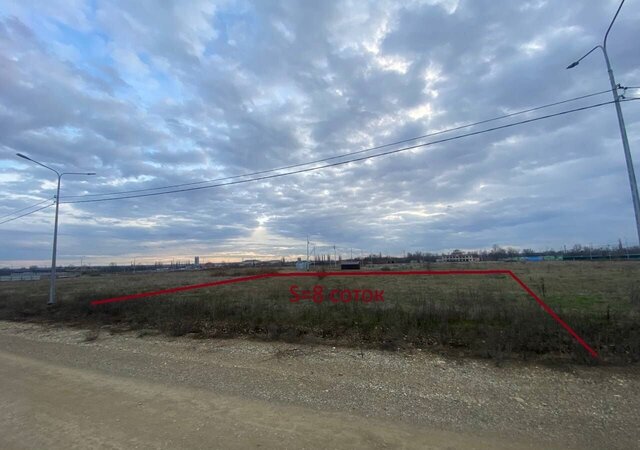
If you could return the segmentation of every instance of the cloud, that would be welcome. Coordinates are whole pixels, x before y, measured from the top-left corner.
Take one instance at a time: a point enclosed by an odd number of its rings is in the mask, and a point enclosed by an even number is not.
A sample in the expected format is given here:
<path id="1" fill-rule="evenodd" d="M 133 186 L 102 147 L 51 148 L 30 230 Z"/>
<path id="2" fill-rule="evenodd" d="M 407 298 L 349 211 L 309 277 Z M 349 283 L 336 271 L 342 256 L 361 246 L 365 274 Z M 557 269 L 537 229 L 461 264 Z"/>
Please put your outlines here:
<path id="1" fill-rule="evenodd" d="M 615 3 L 455 1 L 365 2 L 257 2 L 228 0 L 216 2 L 86 2 L 11 6 L 0 18 L 0 183 L 7 195 L 0 203 L 0 216 L 53 195 L 52 173 L 14 158 L 17 151 L 64 170 L 96 170 L 97 178 L 64 177 L 62 196 L 141 189 L 233 176 L 318 159 L 404 139 L 607 88 L 609 84 L 601 55 L 593 54 L 570 72 L 563 68 L 600 41 Z M 198 254 L 221 258 L 303 256 L 307 234 L 320 246 L 385 253 L 489 247 L 493 244 L 538 247 L 636 240 L 628 183 L 613 106 L 608 106 L 317 172 L 205 190 L 119 201 L 64 205 L 61 209 L 60 261 L 65 262 L 88 256 L 97 263 L 146 257 L 161 259 Z M 45 264 L 49 254 L 52 209 L 1 226 L 4 264 L 38 261 Z M 610 54 L 619 83 L 640 85 L 636 24 L 640 13 L 625 6 L 609 38 Z M 632 150 L 638 148 L 640 116 L 636 103 L 623 104 Z M 513 118 L 524 119 L 610 99 L 605 95 Z"/>

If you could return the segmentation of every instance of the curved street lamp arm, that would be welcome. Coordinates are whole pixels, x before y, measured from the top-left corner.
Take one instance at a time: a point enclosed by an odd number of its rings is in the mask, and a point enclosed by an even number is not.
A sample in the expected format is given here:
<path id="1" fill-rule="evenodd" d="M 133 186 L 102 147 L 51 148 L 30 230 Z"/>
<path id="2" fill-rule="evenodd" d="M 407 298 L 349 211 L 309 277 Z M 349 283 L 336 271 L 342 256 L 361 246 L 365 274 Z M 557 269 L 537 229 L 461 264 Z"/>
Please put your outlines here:
<path id="1" fill-rule="evenodd" d="M 61 175 L 58 171 L 27 156 L 20 153 L 16 153 L 16 155 L 22 158 L 30 161 L 41 166 L 50 170 L 54 172 L 60 177 Z"/>
<path id="2" fill-rule="evenodd" d="M 60 176 L 65 175 L 96 175 L 96 173 L 94 172 L 85 173 L 83 172 L 63 172 L 65 173 L 61 173 Z"/>
<path id="3" fill-rule="evenodd" d="M 594 51 L 599 48 L 603 50 L 604 52 L 604 48 L 600 45 L 597 45 L 594 47 L 588 52 L 569 66 L 568 65 L 567 69 L 572 68 L 578 65 L 580 62 Z"/>
<path id="4" fill-rule="evenodd" d="M 605 51 L 606 49 L 608 35 L 620 11 L 623 5 L 625 0 L 622 0 L 608 28 L 604 38 L 603 45 Z"/>

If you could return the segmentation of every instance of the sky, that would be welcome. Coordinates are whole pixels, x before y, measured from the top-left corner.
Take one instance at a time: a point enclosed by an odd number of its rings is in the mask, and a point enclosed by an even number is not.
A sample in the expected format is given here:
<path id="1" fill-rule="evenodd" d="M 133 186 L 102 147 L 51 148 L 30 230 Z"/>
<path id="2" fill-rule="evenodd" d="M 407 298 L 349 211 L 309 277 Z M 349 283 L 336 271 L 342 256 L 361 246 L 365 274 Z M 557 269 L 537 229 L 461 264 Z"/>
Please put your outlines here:
<path id="1" fill-rule="evenodd" d="M 62 176 L 61 202 L 111 197 L 88 195 L 147 189 L 242 175 L 342 155 L 609 89 L 604 56 L 596 51 L 571 70 L 564 68 L 601 42 L 619 1 L 499 1 L 493 0 L 361 1 L 163 1 L 37 0 L 28 2 L 0 0 L 0 217 L 55 196 L 56 174 L 16 156 L 18 152 L 62 172 L 97 172 L 97 176 Z M 201 262 L 305 257 L 308 237 L 315 252 L 348 255 L 483 249 L 494 245 L 539 249 L 637 242 L 629 183 L 614 105 L 608 105 L 329 168 L 263 180 L 169 194 L 107 201 L 60 204 L 58 261 L 63 264 L 97 264 L 164 261 L 201 256 Z M 51 207 L 0 225 L 0 266 L 46 265 L 51 253 L 55 209 Z M 640 87 L 640 0 L 627 0 L 610 34 L 607 47 L 618 84 Z M 611 92 L 588 98 L 359 155 L 369 155 L 612 100 Z M 640 171 L 640 101 L 622 104 L 636 170 Z M 640 90 L 627 90 L 626 97 L 640 97 Z"/>

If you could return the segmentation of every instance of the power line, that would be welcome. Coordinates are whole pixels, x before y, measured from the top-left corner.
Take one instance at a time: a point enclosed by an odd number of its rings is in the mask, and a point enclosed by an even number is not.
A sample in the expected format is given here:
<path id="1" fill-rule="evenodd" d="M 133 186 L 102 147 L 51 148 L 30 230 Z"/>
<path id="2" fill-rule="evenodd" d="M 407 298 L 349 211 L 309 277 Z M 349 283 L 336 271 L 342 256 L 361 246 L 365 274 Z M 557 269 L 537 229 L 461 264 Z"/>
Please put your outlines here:
<path id="1" fill-rule="evenodd" d="M 616 102 L 610 101 L 564 111 L 495 127 L 446 138 L 426 143 L 418 144 L 384 152 L 373 155 L 364 156 L 343 161 L 327 164 L 320 166 L 253 178 L 246 180 L 240 180 L 206 186 L 193 187 L 160 192 L 156 192 L 141 194 L 108 198 L 82 200 L 68 201 L 61 201 L 61 203 L 87 203 L 136 198 L 155 196 L 173 193 L 186 192 L 239 184 L 276 178 L 291 175 L 309 172 L 326 168 L 338 166 L 360 161 L 398 153 L 413 149 L 425 147 L 437 144 L 508 128 L 523 124 L 530 123 L 550 118 L 604 106 Z M 638 100 L 639 98 L 626 99 L 621 101 L 627 101 Z"/>
<path id="2" fill-rule="evenodd" d="M 45 205 L 45 206 L 29 212 L 10 219 L 5 220 L 0 222 L 0 226 L 1 225 L 18 219 L 35 213 L 42 210 L 50 207 L 54 205 L 52 204 L 48 205 Z"/>
<path id="3" fill-rule="evenodd" d="M 294 164 L 271 169 L 232 176 L 201 181 L 170 185 L 152 188 L 112 192 L 67 196 L 61 198 L 63 199 L 95 197 L 145 192 L 197 185 L 248 177 L 315 164 L 373 151 L 417 140 L 435 136 L 467 128 L 524 114 L 546 108 L 580 100 L 611 92 L 611 89 L 588 94 L 519 111 L 492 118 L 470 123 L 447 129 L 381 145 L 330 157 L 315 160 L 303 163 Z"/>
<path id="4" fill-rule="evenodd" d="M 44 200 L 33 205 L 29 206 L 16 210 L 11 213 L 0 216 L 0 219 L 3 219 L 7 217 L 15 215 L 15 214 L 40 205 L 47 202 L 52 201 L 54 197 L 52 197 Z"/>

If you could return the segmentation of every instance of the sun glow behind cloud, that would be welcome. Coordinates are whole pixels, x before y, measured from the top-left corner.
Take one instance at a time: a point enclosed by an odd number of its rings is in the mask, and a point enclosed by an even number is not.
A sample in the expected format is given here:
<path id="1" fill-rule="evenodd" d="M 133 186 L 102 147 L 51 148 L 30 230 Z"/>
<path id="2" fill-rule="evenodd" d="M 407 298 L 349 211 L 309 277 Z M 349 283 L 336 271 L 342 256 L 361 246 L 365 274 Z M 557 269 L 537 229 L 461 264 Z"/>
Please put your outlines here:
<path id="1" fill-rule="evenodd" d="M 602 61 L 585 60 L 585 69 L 565 71 L 566 63 L 591 47 L 596 26 L 611 8 L 604 2 L 580 10 L 563 1 L 497 2 L 417 1 L 401 2 L 195 2 L 179 7 L 145 8 L 143 3 L 120 1 L 101 3 L 79 0 L 69 2 L 11 3 L 0 19 L 0 77 L 0 178 L 5 194 L 0 204 L 1 215 L 54 195 L 56 184 L 51 172 L 14 160 L 17 151 L 66 170 L 99 172 L 91 181 L 71 177 L 63 179 L 63 195 L 117 191 L 193 182 L 286 166 L 394 142 L 603 88 L 602 79 L 589 69 Z M 507 245 L 550 246 L 583 240 L 631 239 L 633 229 L 624 181 L 625 171 L 612 111 L 602 109 L 329 169 L 250 184 L 136 200 L 67 206 L 62 209 L 60 251 L 67 255 L 90 253 L 114 259 L 118 254 L 154 257 L 192 253 L 233 257 L 299 255 L 306 251 L 305 235 L 314 234 L 318 242 L 376 250 L 385 241 L 391 251 L 411 246 L 421 250 L 456 247 Z M 15 240 L 16 235 L 31 235 L 36 243 L 49 239 L 52 208 L 0 229 L 4 261 L 47 260 L 49 243 L 37 252 Z M 640 70 L 633 56 L 638 35 L 630 12 L 617 22 L 615 69 L 619 79 L 631 83 Z M 637 142 L 638 108 L 625 104 L 631 142 Z"/>

